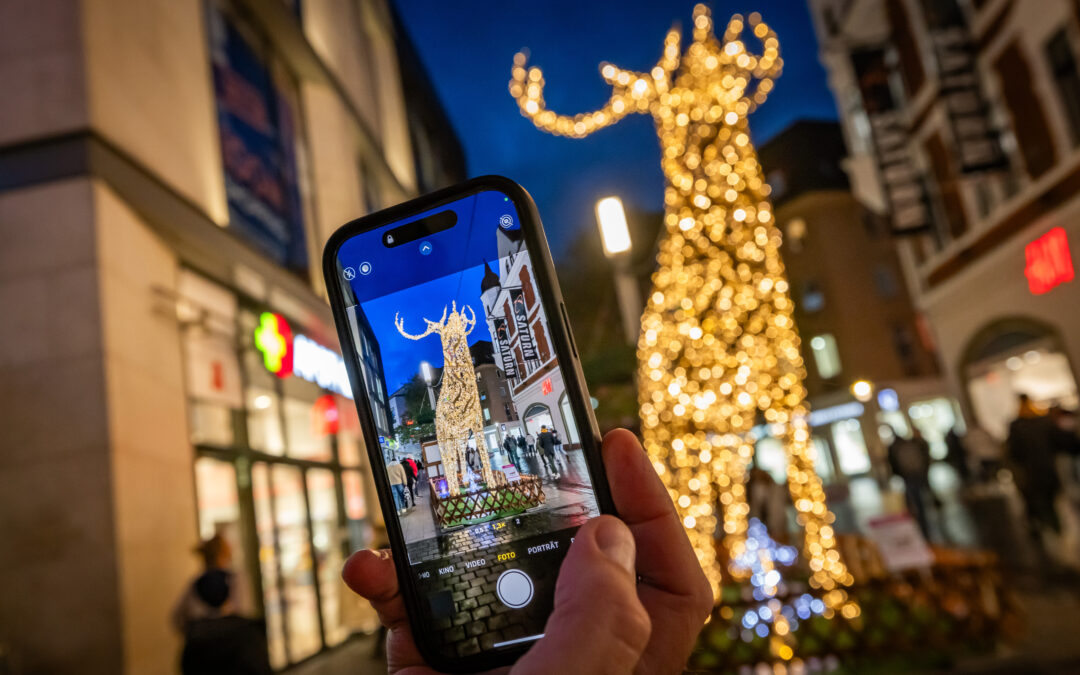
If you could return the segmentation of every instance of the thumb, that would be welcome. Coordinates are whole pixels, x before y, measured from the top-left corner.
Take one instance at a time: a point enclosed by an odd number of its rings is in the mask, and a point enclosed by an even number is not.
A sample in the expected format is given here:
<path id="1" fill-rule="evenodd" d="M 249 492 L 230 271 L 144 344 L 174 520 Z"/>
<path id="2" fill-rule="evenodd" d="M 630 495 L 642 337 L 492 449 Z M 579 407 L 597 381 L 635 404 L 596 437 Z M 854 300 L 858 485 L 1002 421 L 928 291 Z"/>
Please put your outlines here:
<path id="1" fill-rule="evenodd" d="M 545 636 L 522 657 L 511 672 L 517 675 L 552 673 L 626 674 L 634 670 L 647 644 L 651 630 L 650 619 L 637 594 L 635 564 L 635 543 L 631 532 L 623 522 L 612 516 L 600 516 L 589 521 L 579 529 L 560 570 L 555 590 L 554 609 L 545 626 Z"/>

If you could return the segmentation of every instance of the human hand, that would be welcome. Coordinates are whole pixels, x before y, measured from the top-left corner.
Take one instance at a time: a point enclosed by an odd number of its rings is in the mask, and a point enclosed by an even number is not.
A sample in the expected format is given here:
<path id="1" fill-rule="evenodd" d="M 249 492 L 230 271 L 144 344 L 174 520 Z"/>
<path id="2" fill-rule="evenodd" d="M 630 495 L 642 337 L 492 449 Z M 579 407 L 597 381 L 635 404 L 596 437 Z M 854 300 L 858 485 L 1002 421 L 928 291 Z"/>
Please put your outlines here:
<path id="1" fill-rule="evenodd" d="M 712 605 L 711 592 L 668 495 L 636 438 L 628 430 L 615 430 L 605 436 L 602 453 L 614 501 L 622 520 L 607 515 L 592 519 L 579 529 L 564 561 L 556 585 L 553 611 L 545 628 L 545 635 L 511 668 L 494 671 L 522 675 L 537 673 L 680 673 Z M 347 561 L 342 575 L 349 587 L 372 603 L 389 632 L 387 640 L 388 669 L 392 675 L 430 675 L 436 672 L 425 664 L 413 641 L 390 552 L 359 551 Z"/>

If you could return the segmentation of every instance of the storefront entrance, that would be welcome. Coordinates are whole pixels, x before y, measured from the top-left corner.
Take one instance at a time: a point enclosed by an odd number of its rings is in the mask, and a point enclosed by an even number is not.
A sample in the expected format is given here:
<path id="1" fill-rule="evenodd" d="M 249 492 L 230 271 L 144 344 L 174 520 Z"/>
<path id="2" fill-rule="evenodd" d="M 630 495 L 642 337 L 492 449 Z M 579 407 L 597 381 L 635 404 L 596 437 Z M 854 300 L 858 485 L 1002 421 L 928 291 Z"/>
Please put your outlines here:
<path id="1" fill-rule="evenodd" d="M 1077 409 L 1078 399 L 1076 380 L 1070 360 L 1063 350 L 1057 334 L 1050 326 L 1024 319 L 1013 319 L 995 323 L 981 331 L 972 341 L 965 356 L 963 370 L 971 407 L 978 424 L 998 440 L 1004 440 L 1008 432 L 1008 425 L 1017 415 L 1019 395 L 1027 394 L 1036 406 L 1046 409 L 1057 406 L 1072 410 Z"/>
<path id="2" fill-rule="evenodd" d="M 260 312 L 228 290 L 192 273 L 185 273 L 181 286 L 186 306 L 198 309 L 199 321 L 186 324 L 183 331 L 190 413 L 189 432 L 196 451 L 195 472 L 200 539 L 219 534 L 231 544 L 233 570 L 238 578 L 240 612 L 265 618 L 270 659 L 275 669 L 282 669 L 341 643 L 353 633 L 375 630 L 376 618 L 370 606 L 345 588 L 339 575 L 347 554 L 371 544 L 372 526 L 368 520 L 364 486 L 370 482 L 353 401 L 296 376 L 280 377 L 271 372 L 255 342 Z"/>

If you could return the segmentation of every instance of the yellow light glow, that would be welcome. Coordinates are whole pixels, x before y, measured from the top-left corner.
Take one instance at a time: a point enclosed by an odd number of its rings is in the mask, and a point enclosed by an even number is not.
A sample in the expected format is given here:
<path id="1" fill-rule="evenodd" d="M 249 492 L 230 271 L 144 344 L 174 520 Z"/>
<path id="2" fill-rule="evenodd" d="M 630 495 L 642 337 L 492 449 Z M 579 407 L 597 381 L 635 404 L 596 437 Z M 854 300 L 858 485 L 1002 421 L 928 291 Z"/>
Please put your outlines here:
<path id="1" fill-rule="evenodd" d="M 865 402 L 869 401 L 872 397 L 873 393 L 873 385 L 869 382 L 865 380 L 857 380 L 851 386 L 851 391 L 853 395 L 858 401 Z"/>
<path id="2" fill-rule="evenodd" d="M 784 444 L 788 461 L 788 485 L 799 523 L 804 528 L 803 551 L 811 571 L 810 582 L 831 610 L 852 605 L 844 589 L 853 579 L 840 558 L 810 440 L 799 337 L 792 316 L 793 307 L 779 250 L 782 237 L 771 216 L 770 191 L 750 138 L 747 117 L 766 98 L 783 66 L 775 33 L 753 13 L 746 23 L 764 48 L 761 55 L 751 54 L 740 37 L 747 26 L 738 14 L 730 20 L 721 40 L 715 36 L 710 11 L 702 4 L 694 8 L 693 41 L 682 56 L 680 31 L 668 31 L 660 60 L 646 75 L 605 64 L 600 71 L 614 92 L 597 112 L 568 116 L 546 111 L 542 95 L 544 80 L 538 69 L 526 70 L 524 54 L 515 55 L 510 90 L 523 114 L 545 132 L 580 138 L 636 112 L 649 112 L 654 118 L 661 145 L 661 164 L 665 179 L 665 232 L 658 246 L 654 288 L 643 316 L 639 346 L 639 398 L 643 442 L 670 494 L 716 595 L 723 575 L 713 542 L 719 528 L 732 559 L 744 550 L 748 516 L 745 481 L 754 441 L 750 433 L 760 412 Z"/>
<path id="3" fill-rule="evenodd" d="M 597 222 L 600 229 L 604 253 L 609 257 L 631 250 L 631 240 L 623 206 L 620 198 L 612 196 L 599 200 L 596 205 Z"/>

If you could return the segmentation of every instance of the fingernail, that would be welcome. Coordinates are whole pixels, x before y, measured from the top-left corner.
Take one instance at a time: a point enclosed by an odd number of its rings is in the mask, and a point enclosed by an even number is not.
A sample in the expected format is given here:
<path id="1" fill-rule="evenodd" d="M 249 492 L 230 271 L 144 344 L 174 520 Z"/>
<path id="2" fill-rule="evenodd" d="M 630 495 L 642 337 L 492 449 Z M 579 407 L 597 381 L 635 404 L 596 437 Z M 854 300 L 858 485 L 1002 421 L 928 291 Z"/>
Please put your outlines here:
<path id="1" fill-rule="evenodd" d="M 605 518 L 597 528 L 596 537 L 596 542 L 602 553 L 622 567 L 630 574 L 635 574 L 635 542 L 629 530 L 622 522 L 612 518 Z"/>

